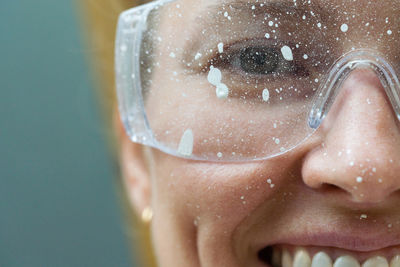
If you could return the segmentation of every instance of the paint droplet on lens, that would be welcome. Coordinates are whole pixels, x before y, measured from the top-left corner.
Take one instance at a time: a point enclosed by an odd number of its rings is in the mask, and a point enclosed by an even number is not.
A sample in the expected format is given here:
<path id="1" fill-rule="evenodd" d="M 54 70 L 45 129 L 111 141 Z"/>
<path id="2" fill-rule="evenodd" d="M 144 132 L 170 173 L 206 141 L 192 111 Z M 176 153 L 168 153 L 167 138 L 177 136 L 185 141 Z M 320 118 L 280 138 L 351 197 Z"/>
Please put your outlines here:
<path id="1" fill-rule="evenodd" d="M 293 54 L 291 48 L 287 46 L 283 46 L 281 49 L 281 52 L 285 60 L 290 61 L 294 60 L 293 59 Z"/>
<path id="2" fill-rule="evenodd" d="M 219 53 L 223 53 L 224 49 L 224 45 L 222 42 L 218 44 L 218 51 Z"/>
<path id="3" fill-rule="evenodd" d="M 347 32 L 348 30 L 349 29 L 347 24 L 342 24 L 340 28 L 342 32 Z"/>
<path id="4" fill-rule="evenodd" d="M 265 88 L 262 93 L 262 95 L 263 101 L 267 102 L 269 100 L 270 96 L 269 90 L 266 88 Z"/>
<path id="5" fill-rule="evenodd" d="M 182 136 L 181 140 L 180 141 L 178 149 L 178 153 L 184 156 L 191 156 L 193 151 L 193 142 L 194 138 L 193 137 L 193 133 L 191 129 L 187 129 Z"/>
<path id="6" fill-rule="evenodd" d="M 219 69 L 212 66 L 211 66 L 209 71 L 208 76 L 207 78 L 210 83 L 216 86 L 220 84 L 222 79 L 222 74 L 220 70 Z"/>
<path id="7" fill-rule="evenodd" d="M 216 90 L 216 96 L 221 99 L 226 98 L 227 98 L 229 94 L 229 90 L 227 86 L 225 84 L 221 83 L 217 85 Z"/>

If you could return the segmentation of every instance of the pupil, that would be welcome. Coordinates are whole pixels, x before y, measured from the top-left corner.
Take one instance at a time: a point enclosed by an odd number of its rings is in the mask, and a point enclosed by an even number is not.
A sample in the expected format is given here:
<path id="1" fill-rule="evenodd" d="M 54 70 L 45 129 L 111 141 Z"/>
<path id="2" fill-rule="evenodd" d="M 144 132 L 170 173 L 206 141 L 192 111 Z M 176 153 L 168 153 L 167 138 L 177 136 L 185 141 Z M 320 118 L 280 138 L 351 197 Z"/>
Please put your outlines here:
<path id="1" fill-rule="evenodd" d="M 250 47 L 242 50 L 240 54 L 240 65 L 243 70 L 248 73 L 255 74 L 271 74 L 275 72 L 279 63 L 279 55 L 275 49 L 262 47 Z"/>

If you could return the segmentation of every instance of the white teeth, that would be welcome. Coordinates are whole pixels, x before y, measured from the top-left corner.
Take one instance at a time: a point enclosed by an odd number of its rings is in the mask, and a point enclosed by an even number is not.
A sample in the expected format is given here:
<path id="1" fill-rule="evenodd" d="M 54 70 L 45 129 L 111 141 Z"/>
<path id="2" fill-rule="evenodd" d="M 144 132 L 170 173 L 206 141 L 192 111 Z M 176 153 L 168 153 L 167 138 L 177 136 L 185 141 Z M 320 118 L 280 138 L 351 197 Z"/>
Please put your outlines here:
<path id="1" fill-rule="evenodd" d="M 293 259 L 288 250 L 274 250 L 272 257 L 272 266 L 291 267 L 400 267 L 400 253 L 392 258 L 389 265 L 387 258 L 380 256 L 375 256 L 368 259 L 361 265 L 355 258 L 349 255 L 341 256 L 334 261 L 334 264 L 332 264 L 332 260 L 328 254 L 322 251 L 315 254 L 311 260 L 309 253 L 303 248 L 298 248 L 295 253 Z"/>
<path id="2" fill-rule="evenodd" d="M 311 265 L 311 260 L 309 254 L 304 250 L 298 250 L 295 255 L 293 262 L 293 267 L 310 267 Z"/>
<path id="3" fill-rule="evenodd" d="M 345 255 L 347 256 L 342 256 L 336 259 L 335 263 L 334 263 L 333 267 L 360 267 L 360 265 L 358 261 L 354 258 L 351 256 Z"/>
<path id="4" fill-rule="evenodd" d="M 390 267 L 400 267 L 400 255 L 396 255 L 391 261 L 390 263 Z"/>
<path id="5" fill-rule="evenodd" d="M 283 250 L 282 255 L 282 267 L 293 267 L 292 258 L 290 254 L 287 250 Z"/>
<path id="6" fill-rule="evenodd" d="M 362 266 L 363 267 L 389 267 L 389 265 L 386 259 L 382 257 L 378 256 L 371 258 L 364 262 Z"/>
<path id="7" fill-rule="evenodd" d="M 312 260 L 312 262 L 311 267 L 332 267 L 332 261 L 329 255 L 328 255 L 324 252 L 320 252 L 316 254 L 315 254 Z"/>

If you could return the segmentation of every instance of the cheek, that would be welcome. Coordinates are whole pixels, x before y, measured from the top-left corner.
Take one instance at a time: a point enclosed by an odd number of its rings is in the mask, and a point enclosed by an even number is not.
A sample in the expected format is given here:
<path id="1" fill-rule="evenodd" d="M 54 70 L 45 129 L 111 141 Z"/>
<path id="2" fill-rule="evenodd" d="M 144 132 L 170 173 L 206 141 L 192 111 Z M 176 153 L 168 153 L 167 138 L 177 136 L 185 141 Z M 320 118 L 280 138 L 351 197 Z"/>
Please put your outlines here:
<path id="1" fill-rule="evenodd" d="M 282 158 L 265 162 L 246 163 L 240 164 L 222 164 L 187 161 L 166 156 L 161 160 L 157 160 L 156 168 L 154 174 L 152 191 L 154 208 L 178 221 L 189 224 L 193 229 L 205 224 L 209 229 L 222 228 L 226 231 L 233 230 L 245 219 L 252 215 L 260 206 L 270 206 L 271 211 L 277 208 L 277 200 L 281 198 L 283 191 L 288 189 L 288 185 L 281 186 L 288 183 L 296 169 L 293 165 L 294 159 Z"/>

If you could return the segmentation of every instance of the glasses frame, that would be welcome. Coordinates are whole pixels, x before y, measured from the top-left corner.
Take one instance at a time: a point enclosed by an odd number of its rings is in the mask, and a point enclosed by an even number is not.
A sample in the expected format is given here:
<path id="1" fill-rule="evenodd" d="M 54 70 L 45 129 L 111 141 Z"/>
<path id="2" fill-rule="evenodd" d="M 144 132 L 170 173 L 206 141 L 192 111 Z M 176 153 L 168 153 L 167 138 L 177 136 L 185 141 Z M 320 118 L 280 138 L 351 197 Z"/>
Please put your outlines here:
<path id="1" fill-rule="evenodd" d="M 150 12 L 166 4 L 178 0 L 158 0 L 121 12 L 118 22 L 115 47 L 115 61 L 116 87 L 121 119 L 128 135 L 133 142 L 156 148 L 166 153 L 177 157 L 203 161 L 211 161 L 194 155 L 186 156 L 158 142 L 154 136 L 147 118 L 144 105 L 140 69 L 140 53 L 143 37 L 143 33 L 147 28 L 147 20 Z M 259 158 L 244 159 L 235 161 L 246 161 L 263 160 L 275 157 L 293 150 L 309 138 L 319 127 L 329 110 L 340 89 L 341 85 L 355 68 L 368 68 L 374 70 L 379 77 L 396 115 L 400 121 L 400 82 L 395 70 L 377 51 L 368 49 L 359 49 L 346 53 L 333 64 L 320 88 L 313 99 L 308 122 L 309 126 L 314 130 L 300 142 L 287 150 L 283 152 Z"/>

